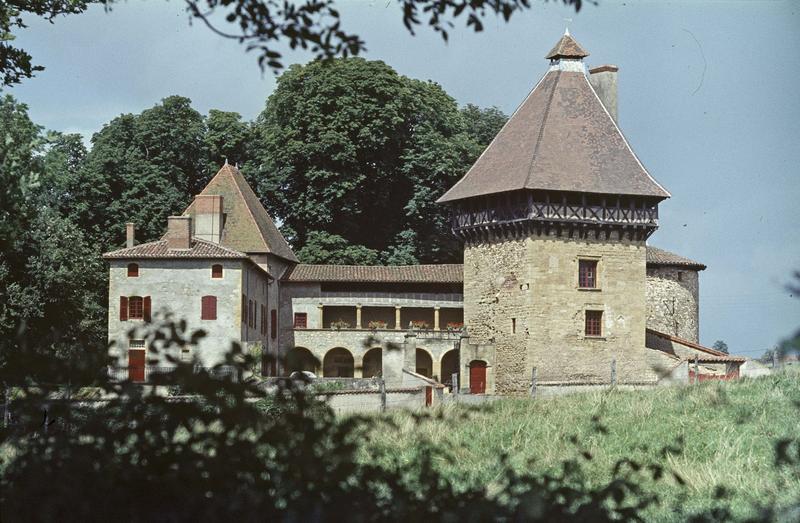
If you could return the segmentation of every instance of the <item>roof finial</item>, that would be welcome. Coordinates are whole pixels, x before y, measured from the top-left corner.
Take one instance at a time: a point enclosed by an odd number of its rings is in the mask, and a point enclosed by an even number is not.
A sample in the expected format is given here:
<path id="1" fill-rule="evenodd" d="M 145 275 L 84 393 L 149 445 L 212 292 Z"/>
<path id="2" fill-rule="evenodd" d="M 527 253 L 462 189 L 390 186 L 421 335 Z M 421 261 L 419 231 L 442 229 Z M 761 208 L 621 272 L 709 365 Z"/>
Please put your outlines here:
<path id="1" fill-rule="evenodd" d="M 571 18 L 564 18 L 565 23 L 566 21 L 564 36 L 570 36 L 569 27 L 568 29 L 569 24 L 574 20 Z"/>
<path id="2" fill-rule="evenodd" d="M 226 165 L 230 164 L 228 163 L 228 159 L 226 155 L 224 163 L 224 165 L 228 166 Z"/>

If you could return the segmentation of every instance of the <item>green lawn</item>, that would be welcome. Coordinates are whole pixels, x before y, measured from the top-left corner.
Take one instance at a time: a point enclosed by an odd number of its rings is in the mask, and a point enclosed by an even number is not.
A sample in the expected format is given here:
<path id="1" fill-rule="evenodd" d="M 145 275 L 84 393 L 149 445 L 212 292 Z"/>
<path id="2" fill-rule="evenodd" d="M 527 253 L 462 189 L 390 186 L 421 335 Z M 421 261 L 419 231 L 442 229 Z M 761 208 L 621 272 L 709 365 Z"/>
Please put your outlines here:
<path id="1" fill-rule="evenodd" d="M 588 481 L 594 485 L 610 479 L 613 465 L 625 457 L 639 462 L 663 464 L 685 480 L 685 487 L 669 476 L 657 481 L 647 480 L 644 485 L 661 498 L 660 506 L 645 513 L 649 521 L 682 521 L 686 514 L 721 504 L 730 506 L 737 516 L 748 516 L 753 505 L 785 505 L 800 502 L 800 470 L 796 467 L 775 467 L 775 443 L 782 438 L 800 438 L 800 373 L 786 373 L 759 379 L 642 391 L 608 391 L 532 401 L 525 399 L 503 399 L 476 409 L 450 404 L 434 412 L 441 415 L 421 422 L 410 413 L 396 412 L 387 415 L 397 426 L 376 425 L 366 446 L 377 449 L 389 449 L 402 460 L 415 460 L 418 444 L 425 438 L 447 451 L 448 457 L 438 459 L 437 466 L 461 484 L 487 485 L 490 492 L 502 469 L 498 457 L 505 452 L 514 468 L 544 472 L 559 471 L 563 460 L 578 457 L 578 448 L 589 451 L 593 459 L 584 461 Z M 683 440 L 681 452 L 663 456 L 660 450 Z M 716 486 L 724 486 L 729 493 L 726 499 L 714 501 Z M 598 432 L 598 424 L 606 428 L 606 433 Z M 570 441 L 576 435 L 577 444 Z"/>

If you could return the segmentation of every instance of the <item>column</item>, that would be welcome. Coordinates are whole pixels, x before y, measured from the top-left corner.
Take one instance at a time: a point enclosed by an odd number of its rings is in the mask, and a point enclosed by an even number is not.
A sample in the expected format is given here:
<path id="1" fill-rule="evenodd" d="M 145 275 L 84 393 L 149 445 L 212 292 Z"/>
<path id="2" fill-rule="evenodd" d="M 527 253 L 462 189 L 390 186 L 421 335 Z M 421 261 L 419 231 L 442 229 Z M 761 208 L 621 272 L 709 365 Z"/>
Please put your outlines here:
<path id="1" fill-rule="evenodd" d="M 362 329 L 362 308 L 361 304 L 357 304 L 356 307 L 356 323 L 355 328 L 358 329 Z"/>
<path id="2" fill-rule="evenodd" d="M 324 329 L 324 321 L 323 323 L 324 317 L 323 310 L 324 306 L 320 303 L 318 306 L 318 313 L 319 311 L 318 318 L 318 328 L 322 329 L 323 327 Z"/>
<path id="3" fill-rule="evenodd" d="M 401 320 L 401 306 L 395 306 L 395 328 L 396 330 L 400 330 L 402 329 Z"/>
<path id="4" fill-rule="evenodd" d="M 433 327 L 435 331 L 439 331 L 440 329 L 440 307 L 435 305 L 434 310 L 434 327 Z"/>

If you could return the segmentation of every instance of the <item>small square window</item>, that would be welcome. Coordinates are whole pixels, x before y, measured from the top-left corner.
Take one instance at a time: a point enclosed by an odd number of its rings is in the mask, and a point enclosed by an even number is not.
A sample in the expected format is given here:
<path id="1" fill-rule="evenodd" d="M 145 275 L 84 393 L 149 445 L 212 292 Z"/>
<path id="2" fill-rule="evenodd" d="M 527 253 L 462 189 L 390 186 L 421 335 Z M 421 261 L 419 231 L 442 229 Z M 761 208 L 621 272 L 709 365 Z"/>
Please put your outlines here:
<path id="1" fill-rule="evenodd" d="M 223 278 L 223 266 L 220 264 L 216 264 L 212 265 L 212 273 L 211 277 L 215 279 Z"/>
<path id="2" fill-rule="evenodd" d="M 139 268 L 138 264 L 134 263 L 131 263 L 127 265 L 127 277 L 138 277 L 139 275 Z"/>
<path id="3" fill-rule="evenodd" d="M 602 311 L 592 310 L 587 310 L 585 313 L 585 336 L 592 336 L 597 337 L 602 336 Z"/>
<path id="4" fill-rule="evenodd" d="M 307 313 L 294 313 L 294 328 L 299 329 L 303 329 L 307 328 Z"/>
<path id="5" fill-rule="evenodd" d="M 595 260 L 579 260 L 579 288 L 597 288 L 597 268 L 598 262 Z"/>

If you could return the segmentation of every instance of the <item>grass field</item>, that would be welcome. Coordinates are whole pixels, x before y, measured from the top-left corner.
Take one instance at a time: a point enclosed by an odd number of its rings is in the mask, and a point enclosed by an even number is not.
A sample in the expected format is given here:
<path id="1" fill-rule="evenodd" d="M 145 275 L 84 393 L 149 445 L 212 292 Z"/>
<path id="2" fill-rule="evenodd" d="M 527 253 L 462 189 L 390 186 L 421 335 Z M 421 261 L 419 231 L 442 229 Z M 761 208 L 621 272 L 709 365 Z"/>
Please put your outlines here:
<path id="1" fill-rule="evenodd" d="M 498 456 L 506 454 L 514 469 L 556 473 L 564 460 L 579 456 L 578 449 L 589 451 L 593 459 L 584 460 L 587 481 L 598 485 L 609 480 L 614 463 L 622 459 L 663 465 L 686 481 L 684 486 L 669 475 L 657 481 L 647 480 L 645 486 L 661 498 L 659 506 L 649 508 L 645 514 L 649 521 L 683 521 L 687 515 L 718 505 L 728 505 L 739 518 L 753 514 L 753 505 L 785 506 L 800 502 L 800 470 L 796 467 L 776 467 L 775 443 L 784 438 L 800 438 L 800 373 L 785 373 L 765 378 L 642 391 L 609 391 L 533 401 L 525 399 L 502 399 L 476 409 L 458 405 L 444 405 L 433 419 L 420 421 L 410 413 L 396 412 L 387 415 L 396 426 L 376 425 L 366 446 L 389 451 L 401 460 L 416 460 L 418 444 L 426 438 L 447 451 L 448 457 L 439 459 L 435 466 L 462 485 L 487 485 L 490 493 L 502 470 Z M 663 456 L 660 452 L 663 447 L 678 445 L 683 451 Z M 724 499 L 714 499 L 719 485 L 728 492 Z"/>

